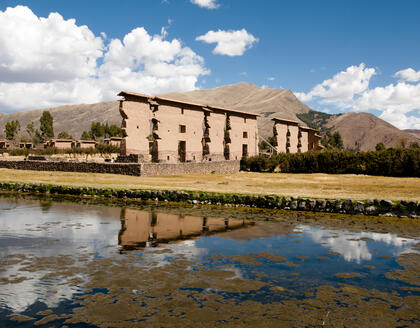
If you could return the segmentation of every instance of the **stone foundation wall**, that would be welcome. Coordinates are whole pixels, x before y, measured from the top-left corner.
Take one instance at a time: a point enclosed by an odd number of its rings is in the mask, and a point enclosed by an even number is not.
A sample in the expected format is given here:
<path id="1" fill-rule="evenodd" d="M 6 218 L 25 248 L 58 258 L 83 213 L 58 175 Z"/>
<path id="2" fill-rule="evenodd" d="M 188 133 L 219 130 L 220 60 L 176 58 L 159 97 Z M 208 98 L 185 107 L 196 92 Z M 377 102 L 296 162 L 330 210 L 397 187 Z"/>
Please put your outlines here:
<path id="1" fill-rule="evenodd" d="M 63 195 L 102 197 L 120 199 L 130 199 L 133 201 L 141 201 L 148 200 L 170 202 L 184 202 L 192 204 L 215 205 L 222 205 L 228 207 L 246 207 L 272 209 L 332 213 L 390 217 L 406 217 L 416 219 L 420 219 L 420 202 L 404 200 L 397 201 L 385 200 L 376 200 L 357 201 L 349 199 L 345 200 L 333 199 L 314 199 L 290 197 L 284 197 L 277 195 L 256 195 L 221 193 L 197 191 L 159 190 L 139 190 L 104 188 L 78 187 L 44 184 L 16 183 L 0 182 L 0 191 L 13 192 L 20 192 Z"/>
<path id="2" fill-rule="evenodd" d="M 233 160 L 231 161 L 217 161 L 207 162 L 193 163 L 195 162 L 187 163 L 175 163 L 171 164 L 159 163 L 141 163 L 141 176 L 166 175 L 189 174 L 208 174 L 212 173 L 221 174 L 233 174 L 239 172 L 240 168 L 240 161 Z"/>
<path id="3" fill-rule="evenodd" d="M 38 161 L 26 161 L 0 160 L 0 168 L 45 171 L 61 171 L 72 172 L 95 173 L 105 173 L 138 176 L 168 175 L 185 174 L 208 174 L 212 173 L 223 174 L 231 174 L 239 172 L 240 168 L 240 161 L 223 161 L 213 162 L 191 163 L 163 164 L 165 163 L 105 163 L 83 162 Z"/>
<path id="4" fill-rule="evenodd" d="M 78 162 L 50 161 L 8 161 L 0 161 L 0 168 L 43 171 L 61 171 L 72 172 L 95 173 L 107 173 L 140 176 L 140 164 L 111 163 Z"/>

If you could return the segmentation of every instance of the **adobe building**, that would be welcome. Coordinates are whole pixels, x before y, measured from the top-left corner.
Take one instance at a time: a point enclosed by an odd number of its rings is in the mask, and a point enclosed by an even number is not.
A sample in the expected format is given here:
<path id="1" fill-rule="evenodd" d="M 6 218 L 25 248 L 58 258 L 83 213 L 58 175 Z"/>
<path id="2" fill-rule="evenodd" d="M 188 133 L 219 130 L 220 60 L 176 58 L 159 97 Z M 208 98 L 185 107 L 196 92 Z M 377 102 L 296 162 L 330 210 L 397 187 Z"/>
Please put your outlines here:
<path id="1" fill-rule="evenodd" d="M 120 137 L 112 137 L 110 138 L 105 138 L 104 140 L 104 144 L 119 147 L 121 146 L 121 142 L 122 138 Z"/>
<path id="2" fill-rule="evenodd" d="M 70 149 L 74 147 L 75 145 L 75 141 L 71 139 L 51 139 L 51 140 L 45 143 L 44 144 L 44 148 L 50 147 L 54 147 L 58 149 Z"/>
<path id="3" fill-rule="evenodd" d="M 19 143 L 19 148 L 22 149 L 33 149 L 34 147 L 33 143 L 27 142 L 23 142 Z"/>
<path id="4" fill-rule="evenodd" d="M 123 118 L 122 129 L 124 137 L 121 142 L 121 155 L 138 155 L 140 161 L 147 162 L 173 163 L 184 162 L 199 162 L 229 160 L 239 160 L 244 156 L 253 156 L 258 154 L 258 141 L 257 114 L 224 108 L 186 102 L 160 97 L 153 97 L 131 92 L 122 92 L 118 95 L 124 97 L 120 102 L 120 112 Z"/>
<path id="5" fill-rule="evenodd" d="M 98 142 L 94 140 L 77 140 L 75 144 L 76 146 L 76 148 L 95 148 L 97 146 Z"/>
<path id="6" fill-rule="evenodd" d="M 6 150 L 10 148 L 10 143 L 6 140 L 0 140 L 0 149 L 2 150 Z"/>
<path id="7" fill-rule="evenodd" d="M 320 149 L 319 142 L 321 137 L 317 134 L 317 130 L 308 127 L 300 126 L 300 122 L 296 121 L 278 118 L 273 118 L 274 123 L 273 130 L 274 141 L 274 145 L 278 152 L 294 153 L 301 152 L 305 152 L 309 150 L 316 150 Z"/>
<path id="8" fill-rule="evenodd" d="M 302 142 L 302 146 L 307 145 L 307 149 L 302 148 L 302 152 L 308 151 L 311 150 L 319 150 L 323 148 L 320 144 L 321 136 L 319 135 L 317 130 L 307 127 L 300 127 L 301 130 L 303 135 Z"/>

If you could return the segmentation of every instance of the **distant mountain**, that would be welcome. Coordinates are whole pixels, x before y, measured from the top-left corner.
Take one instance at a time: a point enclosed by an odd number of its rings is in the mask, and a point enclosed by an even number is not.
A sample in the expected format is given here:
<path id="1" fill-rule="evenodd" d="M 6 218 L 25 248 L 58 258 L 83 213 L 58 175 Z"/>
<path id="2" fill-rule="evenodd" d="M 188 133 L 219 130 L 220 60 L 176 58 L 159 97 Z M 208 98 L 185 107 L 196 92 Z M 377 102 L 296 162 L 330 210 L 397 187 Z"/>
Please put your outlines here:
<path id="1" fill-rule="evenodd" d="M 419 141 L 415 136 L 399 129 L 371 114 L 363 113 L 352 113 L 332 115 L 311 110 L 308 106 L 299 101 L 290 90 L 263 88 L 243 82 L 237 84 L 224 86 L 213 89 L 192 91 L 183 93 L 169 93 L 160 95 L 179 100 L 243 110 L 260 114 L 259 123 L 260 134 L 264 137 L 272 136 L 272 118 L 276 117 L 300 121 L 304 124 L 319 129 L 323 132 L 327 129 L 340 132 L 343 137 L 345 147 L 350 148 L 364 150 L 374 149 L 377 143 L 383 142 L 388 148 Z M 118 108 L 118 101 L 107 101 L 94 104 L 70 105 L 48 109 L 54 118 L 54 130 L 56 135 L 62 131 L 66 131 L 78 139 L 84 130 L 89 130 L 92 121 L 120 125 L 121 119 Z M 21 125 L 21 135 L 25 135 L 26 124 L 31 120 L 35 122 L 35 127 L 39 129 L 39 119 L 44 109 L 39 109 L 7 114 L 0 114 L 0 134 L 2 134 L 6 122 L 12 120 L 19 120 Z"/>
<path id="2" fill-rule="evenodd" d="M 259 129 L 262 136 L 267 137 L 272 135 L 273 124 L 271 119 L 275 117 L 283 118 L 300 121 L 295 114 L 302 113 L 307 113 L 311 111 L 309 107 L 298 100 L 294 94 L 289 90 L 265 88 L 260 88 L 257 86 L 246 82 L 242 82 L 237 84 L 224 86 L 213 89 L 192 91 L 183 93 L 168 93 L 161 96 L 186 101 L 195 102 L 208 105 L 218 106 L 241 110 L 261 114 L 259 121 Z"/>
<path id="3" fill-rule="evenodd" d="M 332 116 L 325 126 L 326 128 L 330 128 L 332 132 L 339 131 L 342 136 L 345 148 L 355 148 L 363 151 L 370 150 L 374 150 L 376 145 L 382 142 L 387 148 L 392 147 L 399 147 L 403 145 L 407 146 L 411 143 L 416 142 L 420 142 L 418 138 L 401 130 L 372 114 L 366 113 L 356 113 L 350 112 L 338 116 L 336 115 Z"/>
<path id="4" fill-rule="evenodd" d="M 403 130 L 403 131 L 412 135 L 420 139 L 420 130 L 418 129 L 407 129 Z"/>
<path id="5" fill-rule="evenodd" d="M 121 125 L 121 117 L 119 113 L 119 105 L 117 101 L 108 101 L 92 104 L 69 105 L 45 109 L 30 110 L 8 114 L 4 114 L 0 113 L 0 135 L 3 134 L 5 123 L 11 120 L 19 120 L 21 127 L 20 134 L 26 136 L 25 129 L 28 122 L 33 121 L 36 128 L 39 129 L 39 120 L 44 110 L 48 110 L 52 114 L 54 122 L 54 129 L 55 135 L 62 131 L 66 131 L 75 138 L 79 138 L 84 130 L 90 130 L 91 123 L 95 121 L 112 124 Z"/>

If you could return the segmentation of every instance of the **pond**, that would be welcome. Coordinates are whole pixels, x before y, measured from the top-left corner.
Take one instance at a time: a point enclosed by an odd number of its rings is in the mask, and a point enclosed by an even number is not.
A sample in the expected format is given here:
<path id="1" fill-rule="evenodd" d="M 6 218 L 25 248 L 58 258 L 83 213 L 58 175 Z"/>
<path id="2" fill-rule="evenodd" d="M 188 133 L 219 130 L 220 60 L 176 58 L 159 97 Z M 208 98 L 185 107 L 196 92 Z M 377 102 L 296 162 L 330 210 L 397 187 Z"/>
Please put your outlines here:
<path id="1" fill-rule="evenodd" d="M 105 205 L 99 201 L 51 199 L 2 195 L 0 199 L 0 327 L 196 327 L 238 326 L 267 327 L 369 327 L 415 327 L 420 325 L 420 221 L 409 219 L 374 218 L 300 213 L 253 209 L 164 205 L 151 203 L 138 204 L 124 203 Z"/>

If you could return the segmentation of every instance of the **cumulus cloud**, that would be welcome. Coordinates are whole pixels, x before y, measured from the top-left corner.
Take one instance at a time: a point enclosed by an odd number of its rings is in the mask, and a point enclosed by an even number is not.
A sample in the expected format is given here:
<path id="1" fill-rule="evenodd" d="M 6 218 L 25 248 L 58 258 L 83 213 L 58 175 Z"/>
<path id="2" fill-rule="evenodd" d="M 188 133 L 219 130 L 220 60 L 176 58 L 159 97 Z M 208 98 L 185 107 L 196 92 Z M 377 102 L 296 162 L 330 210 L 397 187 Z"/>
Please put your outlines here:
<path id="1" fill-rule="evenodd" d="M 410 68 L 396 72 L 394 76 L 403 80 L 405 80 L 409 82 L 416 82 L 420 81 L 420 70 L 416 72 L 416 71 L 411 68 Z"/>
<path id="2" fill-rule="evenodd" d="M 101 38 L 96 36 L 85 26 L 77 26 L 74 19 L 64 20 L 60 14 L 52 13 L 46 18 L 38 18 L 28 7 L 18 6 L 14 8 L 7 8 L 4 12 L 0 12 L 0 74 L 2 82 L 41 82 L 70 80 L 74 78 L 84 78 L 95 74 L 97 65 L 96 60 L 102 56 L 103 42 Z"/>
<path id="3" fill-rule="evenodd" d="M 260 40 L 251 34 L 246 31 L 246 29 L 236 30 L 237 31 L 232 30 L 226 31 L 222 30 L 214 31 L 209 31 L 205 34 L 197 37 L 196 40 L 205 42 L 209 44 L 213 43 L 217 43 L 217 44 L 213 51 L 214 54 L 224 55 L 231 56 L 242 56 L 247 49 L 252 48 L 253 44 Z"/>
<path id="4" fill-rule="evenodd" d="M 303 101 L 310 101 L 315 97 L 319 97 L 325 102 L 346 102 L 352 100 L 354 96 L 360 94 L 368 89 L 371 77 L 376 74 L 375 69 L 373 68 L 366 68 L 364 63 L 362 63 L 358 66 L 350 66 L 344 71 L 339 72 L 330 79 L 328 79 L 317 85 L 307 93 L 298 93 L 296 94 L 299 99 Z"/>
<path id="5" fill-rule="evenodd" d="M 358 66 L 350 66 L 344 71 L 338 73 L 331 78 L 317 85 L 307 93 L 301 93 L 297 92 L 296 95 L 301 101 L 316 101 L 321 104 L 330 104 L 343 111 L 349 110 L 356 111 L 362 111 L 377 110 L 382 113 L 378 116 L 401 129 L 411 128 L 420 129 L 420 83 L 416 84 L 406 83 L 420 81 L 420 72 L 416 72 L 410 68 L 395 73 L 394 77 L 405 80 L 382 87 L 369 88 L 369 84 L 371 77 L 376 74 L 375 68 L 367 68 L 363 63 Z"/>
<path id="6" fill-rule="evenodd" d="M 203 8 L 211 9 L 215 9 L 219 7 L 219 5 L 217 2 L 217 0 L 190 0 L 190 2 L 199 6 Z"/>
<path id="7" fill-rule="evenodd" d="M 59 13 L 52 13 L 46 18 L 36 16 L 28 7 L 18 6 L 0 12 L 0 106 L 8 111 L 20 109 L 47 107 L 71 103 L 90 103 L 114 98 L 120 90 L 135 90 L 146 93 L 157 93 L 173 91 L 185 91 L 195 89 L 199 76 L 210 73 L 205 67 L 203 58 L 177 40 L 165 41 L 166 31 L 163 27 L 161 35 L 151 35 L 143 28 L 137 28 L 126 34 L 122 40 L 116 39 L 107 40 L 105 35 L 98 37 L 86 26 L 78 26 L 74 19 L 65 20 Z"/>

